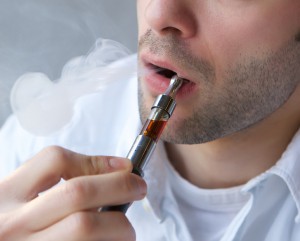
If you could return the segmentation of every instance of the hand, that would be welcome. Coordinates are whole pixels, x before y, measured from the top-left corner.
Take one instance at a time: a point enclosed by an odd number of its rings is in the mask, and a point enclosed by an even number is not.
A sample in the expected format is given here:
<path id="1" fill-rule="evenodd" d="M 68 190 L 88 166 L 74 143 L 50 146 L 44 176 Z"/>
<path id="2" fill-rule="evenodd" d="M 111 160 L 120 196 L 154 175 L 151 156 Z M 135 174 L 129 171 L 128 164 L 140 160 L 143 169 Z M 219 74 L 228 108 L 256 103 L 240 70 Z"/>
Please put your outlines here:
<path id="1" fill-rule="evenodd" d="M 11 241 L 88 241 L 93 240 L 97 241 L 106 240 L 135 240 L 135 231 L 123 213 L 119 212 L 98 212 L 99 207 L 126 203 L 141 199 L 146 195 L 146 185 L 141 177 L 130 173 L 132 168 L 129 159 L 103 156 L 92 157 L 78 154 L 59 147 L 48 147 L 39 153 L 0 183 L 0 240 Z M 66 179 L 65 183 L 52 187 L 62 179 Z"/>

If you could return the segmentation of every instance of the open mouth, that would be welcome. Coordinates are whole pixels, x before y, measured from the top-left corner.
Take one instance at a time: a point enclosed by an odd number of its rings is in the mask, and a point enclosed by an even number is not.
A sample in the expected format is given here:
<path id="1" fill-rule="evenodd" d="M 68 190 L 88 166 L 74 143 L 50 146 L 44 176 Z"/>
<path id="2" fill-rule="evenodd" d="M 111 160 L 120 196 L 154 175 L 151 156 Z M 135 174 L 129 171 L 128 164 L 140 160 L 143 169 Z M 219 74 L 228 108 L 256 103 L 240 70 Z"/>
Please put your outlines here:
<path id="1" fill-rule="evenodd" d="M 178 75 L 180 78 L 180 75 L 179 75 L 175 72 L 169 69 L 158 66 L 153 64 L 149 64 L 150 68 L 156 73 L 160 75 L 169 79 L 171 79 L 174 75 Z M 191 81 L 181 77 L 184 80 L 184 84 L 186 84 Z"/>
<path id="2" fill-rule="evenodd" d="M 146 70 L 146 74 L 144 79 L 147 84 L 147 87 L 153 95 L 157 95 L 164 92 L 168 87 L 170 83 L 171 78 L 175 75 L 177 75 L 184 80 L 182 85 L 179 90 L 177 95 L 177 99 L 182 99 L 187 98 L 194 95 L 192 94 L 196 92 L 196 91 L 198 87 L 197 83 L 188 79 L 183 76 L 185 75 L 180 73 L 180 70 L 176 70 L 175 67 L 171 69 L 167 64 L 163 63 L 155 63 L 154 65 L 154 61 L 144 61 L 144 66 Z"/>
<path id="3" fill-rule="evenodd" d="M 171 78 L 175 75 L 176 75 L 178 74 L 173 71 L 168 69 L 153 65 L 153 70 L 158 74 L 163 76 L 167 78 Z"/>

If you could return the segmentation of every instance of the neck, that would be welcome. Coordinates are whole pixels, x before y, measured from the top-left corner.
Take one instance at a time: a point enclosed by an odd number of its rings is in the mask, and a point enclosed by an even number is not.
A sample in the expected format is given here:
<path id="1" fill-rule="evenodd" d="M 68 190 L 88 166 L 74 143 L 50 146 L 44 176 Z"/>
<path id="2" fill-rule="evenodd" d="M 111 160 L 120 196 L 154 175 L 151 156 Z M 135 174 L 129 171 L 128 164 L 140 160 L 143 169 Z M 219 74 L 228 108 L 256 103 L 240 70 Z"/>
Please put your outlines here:
<path id="1" fill-rule="evenodd" d="M 264 120 L 247 129 L 217 140 L 208 143 L 191 145 L 166 144 L 166 148 L 171 162 L 180 174 L 186 179 L 195 185 L 204 188 L 224 188 L 241 185 L 270 168 L 278 161 L 289 143 L 300 126 L 300 115 L 299 111 L 300 101 L 300 86 L 287 102 L 279 109 Z"/>

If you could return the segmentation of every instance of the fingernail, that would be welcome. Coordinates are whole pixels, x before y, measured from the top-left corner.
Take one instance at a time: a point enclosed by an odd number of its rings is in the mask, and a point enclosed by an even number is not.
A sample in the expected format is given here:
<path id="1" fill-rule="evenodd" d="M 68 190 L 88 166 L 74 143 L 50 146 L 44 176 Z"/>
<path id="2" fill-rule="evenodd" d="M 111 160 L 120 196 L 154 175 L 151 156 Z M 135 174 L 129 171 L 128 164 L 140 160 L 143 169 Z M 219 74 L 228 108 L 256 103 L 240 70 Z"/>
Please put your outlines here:
<path id="1" fill-rule="evenodd" d="M 112 167 L 114 169 L 123 169 L 127 168 L 131 165 L 130 160 L 123 158 L 111 158 L 110 160 L 109 158 L 109 163 L 110 167 Z"/>

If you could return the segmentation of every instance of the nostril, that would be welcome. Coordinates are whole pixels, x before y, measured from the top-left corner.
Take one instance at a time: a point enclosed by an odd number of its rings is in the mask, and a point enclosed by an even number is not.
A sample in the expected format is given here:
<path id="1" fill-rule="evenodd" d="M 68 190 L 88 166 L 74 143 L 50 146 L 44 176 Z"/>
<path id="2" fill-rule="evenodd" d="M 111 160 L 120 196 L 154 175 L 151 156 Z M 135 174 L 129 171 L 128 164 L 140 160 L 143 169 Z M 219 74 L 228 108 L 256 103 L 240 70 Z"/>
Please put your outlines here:
<path id="1" fill-rule="evenodd" d="M 178 36 L 182 35 L 182 32 L 178 29 L 174 27 L 167 27 L 163 29 L 162 28 L 162 33 L 168 34 L 166 33 L 173 33 L 173 34 Z"/>
<path id="2" fill-rule="evenodd" d="M 173 34 L 182 38 L 190 38 L 195 36 L 197 32 L 197 19 L 195 16 L 195 12 L 193 8 L 186 5 L 185 1 L 181 1 L 165 0 L 164 1 L 158 0 L 150 0 L 145 9 L 145 20 L 153 32 L 159 35 Z"/>

